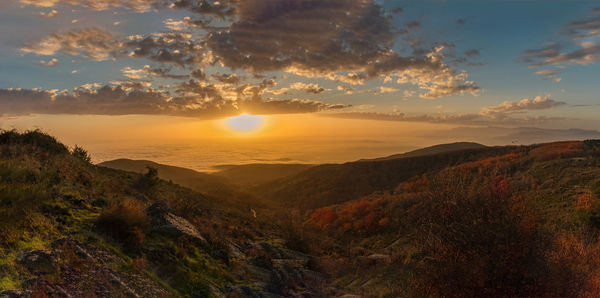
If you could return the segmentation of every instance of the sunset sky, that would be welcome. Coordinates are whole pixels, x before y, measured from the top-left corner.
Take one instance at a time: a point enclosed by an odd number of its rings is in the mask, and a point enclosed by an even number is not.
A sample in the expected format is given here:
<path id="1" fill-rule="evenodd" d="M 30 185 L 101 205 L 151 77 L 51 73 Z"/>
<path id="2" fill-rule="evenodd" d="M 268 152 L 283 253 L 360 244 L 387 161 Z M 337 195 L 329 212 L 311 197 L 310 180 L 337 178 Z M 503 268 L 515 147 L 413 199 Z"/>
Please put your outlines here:
<path id="1" fill-rule="evenodd" d="M 222 152 L 212 163 L 227 162 L 227 152 L 238 154 L 230 162 L 246 162 L 283 159 L 304 162 L 336 162 L 399 152 L 426 145 L 456 140 L 480 141 L 487 144 L 528 143 L 558 139 L 599 137 L 600 117 L 600 7 L 597 1 L 379 1 L 357 0 L 306 1 L 296 0 L 120 0 L 7 0 L 0 3 L 0 128 L 44 129 L 69 143 L 87 146 L 96 160 L 120 157 L 147 157 L 182 165 L 187 162 L 166 152 L 149 154 L 139 144 L 190 146 L 186 158 Z M 231 117 L 242 114 L 263 115 L 255 129 L 244 131 L 231 126 Z M 292 150 L 283 140 L 297 144 Z"/>

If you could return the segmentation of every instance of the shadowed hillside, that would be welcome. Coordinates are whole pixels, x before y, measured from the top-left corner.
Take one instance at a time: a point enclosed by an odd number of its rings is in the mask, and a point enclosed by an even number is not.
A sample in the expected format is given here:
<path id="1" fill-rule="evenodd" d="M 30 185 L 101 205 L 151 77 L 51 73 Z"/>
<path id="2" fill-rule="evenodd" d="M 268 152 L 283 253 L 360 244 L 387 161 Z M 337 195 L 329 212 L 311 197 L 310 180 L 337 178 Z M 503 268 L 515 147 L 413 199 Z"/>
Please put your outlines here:
<path id="1" fill-rule="evenodd" d="M 470 142 L 455 142 L 457 143 L 444 144 L 436 145 L 407 152 L 406 153 L 390 155 L 390 156 L 372 159 L 363 159 L 359 161 L 376 161 L 396 159 L 403 158 L 423 156 L 433 155 L 437 154 L 463 150 L 470 149 L 477 149 L 486 148 L 487 146 L 476 143 Z"/>
<path id="2" fill-rule="evenodd" d="M 272 181 L 278 179 L 296 174 L 315 165 L 303 164 L 247 164 L 245 165 L 223 165 L 214 167 L 219 171 L 213 174 L 222 177 L 224 177 L 237 184 L 245 186 L 254 186 Z"/>
<path id="3" fill-rule="evenodd" d="M 162 179 L 173 182 L 192 189 L 205 193 L 213 195 L 222 196 L 230 195 L 235 192 L 231 186 L 231 182 L 224 178 L 208 174 L 185 168 L 161 164 L 146 160 L 117 159 L 110 161 L 106 161 L 98 164 L 98 166 L 139 173 L 145 173 L 149 166 L 158 170 L 158 176 Z"/>
<path id="4" fill-rule="evenodd" d="M 355 199 L 379 190 L 391 189 L 399 183 L 417 175 L 432 171 L 439 170 L 453 165 L 503 153 L 510 149 L 510 147 L 486 147 L 475 149 L 467 149 L 430 155 L 391 159 L 351 162 L 343 164 L 328 164 L 313 167 L 296 175 L 258 186 L 254 189 L 256 193 L 285 206 L 292 206 L 304 208 L 313 208 L 320 207 Z"/>

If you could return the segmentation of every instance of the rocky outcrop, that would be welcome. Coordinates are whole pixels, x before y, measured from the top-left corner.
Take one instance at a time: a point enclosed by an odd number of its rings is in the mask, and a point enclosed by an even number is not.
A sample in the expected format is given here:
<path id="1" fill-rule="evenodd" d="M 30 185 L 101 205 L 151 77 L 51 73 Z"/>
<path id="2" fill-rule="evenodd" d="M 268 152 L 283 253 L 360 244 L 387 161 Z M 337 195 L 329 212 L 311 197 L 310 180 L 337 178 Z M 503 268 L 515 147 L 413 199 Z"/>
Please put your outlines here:
<path id="1" fill-rule="evenodd" d="M 17 290 L 6 290 L 0 292 L 0 298 L 22 298 L 27 297 L 27 295 L 21 291 Z"/>
<path id="2" fill-rule="evenodd" d="M 16 259 L 17 262 L 26 268 L 32 273 L 37 274 L 47 274 L 55 272 L 57 270 L 56 263 L 56 257 L 52 252 L 44 250 L 33 250 L 31 251 L 21 252 Z"/>
<path id="3" fill-rule="evenodd" d="M 177 237 L 184 235 L 191 237 L 198 240 L 203 243 L 207 243 L 204 238 L 190 222 L 183 218 L 175 215 L 165 202 L 159 201 L 150 206 L 146 211 L 150 219 L 150 231 Z"/>

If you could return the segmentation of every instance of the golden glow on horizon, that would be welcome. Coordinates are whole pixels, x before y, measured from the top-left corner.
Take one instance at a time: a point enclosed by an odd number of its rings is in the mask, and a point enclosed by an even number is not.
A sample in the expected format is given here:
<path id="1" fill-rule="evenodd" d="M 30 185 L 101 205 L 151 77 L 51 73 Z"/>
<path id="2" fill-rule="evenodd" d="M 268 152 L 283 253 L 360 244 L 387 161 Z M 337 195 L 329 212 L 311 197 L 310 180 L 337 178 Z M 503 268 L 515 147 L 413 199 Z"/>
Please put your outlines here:
<path id="1" fill-rule="evenodd" d="M 264 126 L 265 120 L 263 116 L 259 115 L 249 115 L 245 113 L 238 116 L 234 116 L 226 119 L 226 123 L 228 128 L 236 132 L 245 133 L 255 132 Z"/>

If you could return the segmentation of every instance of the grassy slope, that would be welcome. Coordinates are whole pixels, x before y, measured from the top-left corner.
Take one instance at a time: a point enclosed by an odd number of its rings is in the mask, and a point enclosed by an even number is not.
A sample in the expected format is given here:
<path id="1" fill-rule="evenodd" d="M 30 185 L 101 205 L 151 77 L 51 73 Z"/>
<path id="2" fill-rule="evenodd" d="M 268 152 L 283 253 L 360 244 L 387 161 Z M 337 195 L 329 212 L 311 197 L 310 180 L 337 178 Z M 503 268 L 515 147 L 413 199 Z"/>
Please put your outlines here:
<path id="1" fill-rule="evenodd" d="M 96 261 L 87 265 L 81 258 L 59 255 L 61 269 L 43 279 L 81 294 L 86 289 L 95 290 L 113 285 L 104 275 L 83 277 L 85 265 L 111 272 L 124 281 L 131 279 L 130 287 L 144 296 L 202 296 L 228 292 L 238 285 L 248 285 L 256 290 L 261 288 L 253 284 L 264 281 L 264 275 L 256 276 L 246 271 L 252 255 L 257 249 L 246 251 L 249 244 L 268 241 L 276 236 L 274 225 L 260 218 L 253 218 L 248 204 L 239 205 L 226 199 L 215 199 L 162 180 L 152 187 L 142 188 L 138 187 L 141 175 L 93 165 L 72 155 L 67 148 L 48 135 L 37 132 L 21 134 L 14 132 L 2 132 L 0 136 L 0 244 L 0 290 L 20 288 L 22 283 L 35 277 L 14 260 L 19 253 L 33 249 L 55 250 L 57 240 L 68 238 L 94 254 Z M 121 228 L 134 238 L 116 238 L 99 230 L 96 223 L 99 216 L 121 202 L 134 201 L 143 208 L 158 200 L 164 200 L 174 212 L 190 221 L 209 242 L 199 245 L 184 237 L 174 239 L 162 234 L 152 233 L 139 234 L 124 224 Z M 232 252 L 232 245 L 245 252 L 241 254 Z M 125 215 L 120 215 L 125 224 L 131 220 Z M 143 216 L 145 210 L 133 210 Z"/>
<path id="2" fill-rule="evenodd" d="M 271 272 L 260 267 L 274 266 L 264 257 L 282 253 L 265 252 L 250 259 L 231 253 L 230 262 L 224 261 L 220 252 L 232 243 L 249 254 L 257 250 L 256 241 L 281 245 L 274 237 L 287 234 L 289 244 L 306 250 L 319 259 L 312 266 L 332 276 L 329 283 L 339 290 L 334 294 L 355 293 L 369 297 L 426 296 L 512 295 L 525 296 L 594 296 L 600 293 L 596 277 L 600 275 L 600 252 L 598 238 L 600 223 L 600 147 L 598 142 L 567 142 L 529 146 L 482 148 L 388 161 L 378 161 L 316 166 L 292 177 L 269 183 L 272 199 L 283 198 L 300 207 L 324 207 L 307 213 L 270 206 L 272 212 L 283 211 L 281 217 L 269 217 L 258 208 L 259 218 L 252 217 L 250 202 L 212 198 L 164 181 L 147 190 L 137 187 L 141 175 L 92 165 L 70 154 L 68 150 L 49 136 L 33 133 L 21 135 L 9 132 L 0 134 L 0 259 L 0 289 L 14 288 L 34 276 L 14 261 L 17 253 L 30 249 L 52 247 L 55 240 L 70 237 L 92 251 L 99 250 L 110 256 L 109 261 L 94 266 L 111 268 L 121 279 L 132 278 L 134 290 L 152 289 L 165 295 L 199 295 L 230 291 L 235 285 L 248 285 L 255 290 L 265 286 L 260 280 L 302 273 L 288 265 Z M 113 205 L 129 199 L 147 205 L 156 200 L 165 200 L 175 213 L 191 221 L 208 240 L 208 245 L 198 246 L 184 239 L 173 239 L 152 233 L 141 238 L 141 253 L 129 250 L 123 243 L 97 230 L 96 219 Z M 52 276 L 55 283 L 83 285 L 91 281 L 66 282 L 64 271 Z M 82 262 L 71 260 L 64 268 L 80 268 Z M 283 279 L 280 290 L 299 283 Z M 278 220 L 291 224 L 283 230 L 273 222 Z M 520 252 L 530 250 L 533 257 Z M 430 229 L 432 224 L 439 225 L 437 230 Z M 506 276 L 517 276 L 516 282 Z"/>

